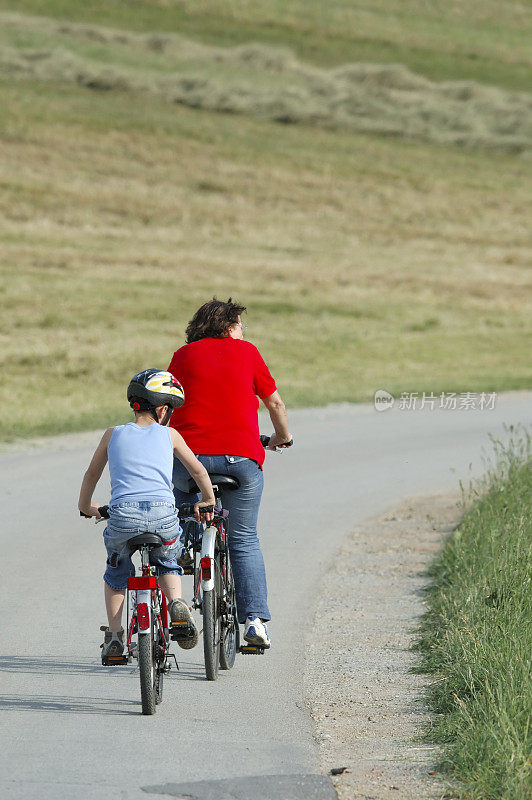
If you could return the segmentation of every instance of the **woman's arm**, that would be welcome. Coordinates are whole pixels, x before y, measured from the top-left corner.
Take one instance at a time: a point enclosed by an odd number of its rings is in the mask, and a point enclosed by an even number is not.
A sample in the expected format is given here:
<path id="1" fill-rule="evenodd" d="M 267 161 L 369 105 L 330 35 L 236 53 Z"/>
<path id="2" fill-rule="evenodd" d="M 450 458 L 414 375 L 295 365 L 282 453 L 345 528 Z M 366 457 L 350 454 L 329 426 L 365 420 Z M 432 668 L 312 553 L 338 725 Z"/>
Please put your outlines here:
<path id="1" fill-rule="evenodd" d="M 97 505 L 92 505 L 92 495 L 105 466 L 107 462 L 107 448 L 113 432 L 114 428 L 107 429 L 95 451 L 89 466 L 84 476 L 79 496 L 78 507 L 81 512 L 87 516 L 93 516 L 100 518 Z"/>
<path id="2" fill-rule="evenodd" d="M 289 442 L 292 438 L 288 426 L 288 417 L 285 406 L 278 391 L 277 390 L 269 396 L 262 399 L 269 412 L 270 416 L 275 432 L 275 434 L 271 437 L 268 445 L 269 449 L 273 450 L 284 443 Z"/>
<path id="3" fill-rule="evenodd" d="M 170 431 L 175 455 L 185 467 L 191 476 L 196 482 L 201 492 L 202 500 L 196 506 L 199 508 L 206 506 L 215 504 L 215 498 L 211 482 L 207 471 L 185 442 L 183 438 L 176 429 L 170 427 Z M 205 515 L 208 521 L 212 520 L 213 516 L 212 513 Z M 199 522 L 199 513 L 197 513 L 196 517 Z"/>

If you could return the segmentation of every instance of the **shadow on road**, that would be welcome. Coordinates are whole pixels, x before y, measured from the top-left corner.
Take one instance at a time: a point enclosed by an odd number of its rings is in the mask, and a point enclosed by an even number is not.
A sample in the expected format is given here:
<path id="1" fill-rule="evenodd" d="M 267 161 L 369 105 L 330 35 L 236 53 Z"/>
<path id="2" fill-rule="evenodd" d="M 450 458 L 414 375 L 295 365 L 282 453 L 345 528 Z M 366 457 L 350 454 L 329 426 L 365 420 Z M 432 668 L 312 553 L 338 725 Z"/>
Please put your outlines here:
<path id="1" fill-rule="evenodd" d="M 57 659 L 42 657 L 32 657 L 8 655 L 2 655 L 0 659 L 0 672 L 21 673 L 41 675 L 67 674 L 80 675 L 98 674 L 113 677 L 131 673 L 137 670 L 136 661 L 124 666 L 102 667 L 101 663 L 92 659 Z M 167 679 L 196 680 L 205 680 L 203 663 L 198 662 L 188 662 L 180 665 L 179 672 L 173 669 Z"/>
<path id="2" fill-rule="evenodd" d="M 125 700 L 117 700 L 97 698 L 84 698 L 63 696 L 37 695 L 26 696 L 18 695 L 0 696 L 0 707 L 1 711 L 14 710 L 26 710 L 55 713 L 59 712 L 81 714 L 137 715 L 141 713 L 139 701 Z M 120 708 L 125 705 L 129 707 L 134 706 L 136 710 Z"/>
<path id="3" fill-rule="evenodd" d="M 93 674 L 102 672 L 102 666 L 98 663 L 88 659 L 84 661 L 79 659 L 74 660 L 29 657 L 21 656 L 4 655 L 0 657 L 0 671 L 3 672 L 38 674 L 46 675 L 60 673 L 81 674 Z M 121 668 L 116 667 L 107 669 L 110 674 L 115 674 Z"/>
<path id="4" fill-rule="evenodd" d="M 287 775 L 259 775 L 217 780 L 182 783 L 167 783 L 162 785 L 146 786 L 141 787 L 143 792 L 179 798 L 178 800 L 226 800 L 250 800 L 250 798 L 261 798 L 261 800 L 307 800 L 339 800 L 329 776 L 318 774 L 289 774 Z"/>

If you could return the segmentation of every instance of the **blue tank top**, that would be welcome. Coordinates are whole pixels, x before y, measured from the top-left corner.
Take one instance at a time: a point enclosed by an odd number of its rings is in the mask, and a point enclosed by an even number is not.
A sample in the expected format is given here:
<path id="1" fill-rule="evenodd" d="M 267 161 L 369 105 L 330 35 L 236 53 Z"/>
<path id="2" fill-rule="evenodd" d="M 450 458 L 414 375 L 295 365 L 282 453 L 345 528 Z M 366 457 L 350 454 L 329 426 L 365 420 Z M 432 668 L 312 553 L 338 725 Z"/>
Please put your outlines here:
<path id="1" fill-rule="evenodd" d="M 107 450 L 111 484 L 111 493 L 110 506 L 115 505 L 121 502 L 151 500 L 158 500 L 174 503 L 174 497 L 172 489 L 173 447 L 169 428 L 155 423 L 142 428 L 133 422 L 114 428 Z"/>

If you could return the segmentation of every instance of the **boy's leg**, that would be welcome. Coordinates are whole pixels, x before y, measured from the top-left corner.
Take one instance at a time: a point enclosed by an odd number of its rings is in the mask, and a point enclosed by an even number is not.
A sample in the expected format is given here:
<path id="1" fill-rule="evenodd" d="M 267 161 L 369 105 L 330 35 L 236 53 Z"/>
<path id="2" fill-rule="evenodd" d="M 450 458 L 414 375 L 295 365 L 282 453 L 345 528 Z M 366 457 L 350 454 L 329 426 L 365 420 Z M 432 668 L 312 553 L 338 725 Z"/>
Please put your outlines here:
<path id="1" fill-rule="evenodd" d="M 182 544 L 180 534 L 179 520 L 174 508 L 155 501 L 150 508 L 149 515 L 149 530 L 161 536 L 165 544 L 160 548 L 155 548 L 150 554 L 150 563 L 157 568 L 158 581 L 168 601 L 168 611 L 171 623 L 181 623 L 186 622 L 191 629 L 191 635 L 186 639 L 178 639 L 179 646 L 188 649 L 196 645 L 199 639 L 199 635 L 192 616 L 191 610 L 182 598 L 182 588 L 181 581 L 182 567 L 177 563 L 176 556 L 180 552 Z"/>
<path id="2" fill-rule="evenodd" d="M 105 601 L 109 630 L 116 633 L 122 629 L 121 621 L 125 595 L 125 590 L 114 590 L 104 581 Z"/>
<path id="3" fill-rule="evenodd" d="M 159 583 L 169 603 L 176 599 L 180 599 L 182 596 L 181 580 L 179 575 L 170 574 L 167 574 L 159 576 Z"/>

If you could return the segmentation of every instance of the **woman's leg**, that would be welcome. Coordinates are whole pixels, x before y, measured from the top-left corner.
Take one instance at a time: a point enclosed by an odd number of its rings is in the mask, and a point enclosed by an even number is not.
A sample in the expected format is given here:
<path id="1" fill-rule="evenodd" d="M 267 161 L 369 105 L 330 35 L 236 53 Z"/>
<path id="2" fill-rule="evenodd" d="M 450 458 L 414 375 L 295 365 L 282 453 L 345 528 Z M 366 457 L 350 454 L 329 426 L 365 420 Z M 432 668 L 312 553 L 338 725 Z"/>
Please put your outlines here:
<path id="1" fill-rule="evenodd" d="M 233 456 L 223 456 L 216 459 L 223 459 L 225 468 L 218 471 L 238 477 L 240 484 L 239 490 L 225 490 L 222 499 L 223 506 L 230 512 L 227 522 L 231 563 L 235 584 L 239 622 L 243 624 L 248 616 L 257 617 L 265 621 L 271 618 L 267 603 L 267 586 L 264 560 L 257 532 L 257 521 L 264 480 L 262 471 L 256 462 L 250 459 Z"/>
<path id="2" fill-rule="evenodd" d="M 257 521 L 263 486 L 263 472 L 255 461 L 240 456 L 206 455 L 197 456 L 209 472 L 232 475 L 240 481 L 240 487 L 236 490 L 226 490 L 222 497 L 222 505 L 230 512 L 227 524 L 231 562 L 235 584 L 239 622 L 243 624 L 249 614 L 267 621 L 271 618 L 267 603 L 267 587 L 264 561 L 257 533 Z M 187 471 L 179 461 L 174 459 L 174 493 L 176 504 L 195 502 L 201 497 L 185 493 L 175 485 L 188 476 Z"/>

